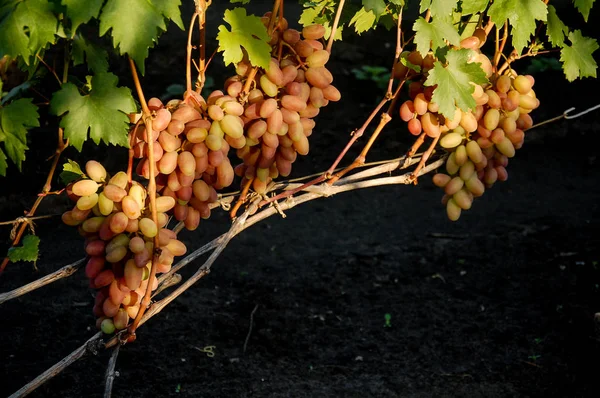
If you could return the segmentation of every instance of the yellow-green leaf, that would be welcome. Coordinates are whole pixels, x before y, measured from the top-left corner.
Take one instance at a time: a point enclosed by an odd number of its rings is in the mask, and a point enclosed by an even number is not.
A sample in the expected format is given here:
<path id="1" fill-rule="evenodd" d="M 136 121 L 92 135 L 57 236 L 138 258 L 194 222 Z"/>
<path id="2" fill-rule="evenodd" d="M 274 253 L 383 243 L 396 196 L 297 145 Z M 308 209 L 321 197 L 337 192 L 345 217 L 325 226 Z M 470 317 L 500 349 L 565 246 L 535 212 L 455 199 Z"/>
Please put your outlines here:
<path id="1" fill-rule="evenodd" d="M 226 10 L 224 16 L 223 20 L 230 25 L 231 30 L 229 30 L 223 25 L 219 26 L 217 38 L 219 44 L 218 51 L 223 52 L 223 57 L 225 65 L 234 64 L 242 60 L 243 56 L 242 48 L 246 49 L 251 65 L 267 68 L 269 64 L 271 47 L 268 43 L 270 39 L 266 28 L 259 17 L 252 15 L 247 15 L 245 8 L 236 8 L 232 10 Z"/>
<path id="2" fill-rule="evenodd" d="M 452 118 L 457 107 L 465 111 L 475 108 L 476 103 L 472 95 L 474 91 L 474 86 L 470 83 L 483 84 L 489 82 L 479 63 L 468 63 L 469 57 L 472 50 L 466 49 L 460 49 L 458 50 L 450 50 L 446 55 L 447 64 L 445 65 L 438 61 L 434 62 L 434 68 L 429 71 L 428 77 L 425 83 L 426 86 L 437 86 L 433 93 L 432 102 L 439 104 L 439 112 L 445 116 Z"/>

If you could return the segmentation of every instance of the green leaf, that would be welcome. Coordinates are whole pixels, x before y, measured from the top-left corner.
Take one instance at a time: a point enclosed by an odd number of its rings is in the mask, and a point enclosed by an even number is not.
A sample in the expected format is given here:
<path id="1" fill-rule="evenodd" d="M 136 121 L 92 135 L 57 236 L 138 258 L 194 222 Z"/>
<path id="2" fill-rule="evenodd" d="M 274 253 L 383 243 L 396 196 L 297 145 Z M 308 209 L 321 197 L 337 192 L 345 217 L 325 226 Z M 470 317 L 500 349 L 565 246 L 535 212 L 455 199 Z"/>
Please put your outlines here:
<path id="1" fill-rule="evenodd" d="M 562 46 L 564 42 L 565 35 L 569 34 L 569 29 L 559 18 L 554 7 L 551 4 L 548 8 L 547 33 L 550 42 L 555 46 Z"/>
<path id="2" fill-rule="evenodd" d="M 486 8 L 490 0 L 462 0 L 461 7 L 463 15 L 475 14 L 476 13 L 483 12 Z"/>
<path id="3" fill-rule="evenodd" d="M 178 9 L 180 4 L 179 0 L 175 1 L 151 0 L 108 0 L 100 16 L 100 36 L 104 36 L 110 29 L 114 47 L 119 49 L 121 55 L 127 54 L 133 59 L 143 75 L 145 73 L 144 60 L 148 57 L 149 49 L 153 47 L 161 31 L 166 31 L 165 18 L 171 19 L 181 28 L 183 27 Z"/>
<path id="4" fill-rule="evenodd" d="M 38 107 L 32 103 L 32 98 L 23 98 L 12 102 L 8 105 L 0 108 L 0 142 L 3 142 L 6 154 L 17 166 L 20 171 L 23 160 L 25 160 L 25 151 L 28 149 L 27 144 L 27 132 L 28 128 L 39 127 L 39 120 Z M 6 174 L 0 172 L 1 176 Z"/>
<path id="5" fill-rule="evenodd" d="M 91 18 L 97 18 L 103 3 L 103 0 L 89 0 L 85 1 L 79 0 L 62 0 L 61 4 L 66 6 L 66 15 L 71 21 L 71 35 L 74 35 L 79 25 L 87 23 Z"/>
<path id="6" fill-rule="evenodd" d="M 596 78 L 596 73 L 597 65 L 592 55 L 599 47 L 596 39 L 589 38 L 582 36 L 580 29 L 573 32 L 569 33 L 568 38 L 572 46 L 565 44 L 561 51 L 561 55 L 560 59 L 563 64 L 563 68 L 568 81 L 573 81 L 578 78 L 585 77 L 592 77 Z"/>
<path id="7" fill-rule="evenodd" d="M 67 158 L 67 163 L 63 163 L 63 170 L 60 174 L 59 177 L 66 186 L 71 182 L 79 179 L 85 175 L 78 163 Z"/>
<path id="8" fill-rule="evenodd" d="M 432 17 L 441 16 L 446 16 L 451 15 L 453 11 L 457 6 L 458 0 L 421 0 L 420 7 L 420 14 L 430 9 Z"/>
<path id="9" fill-rule="evenodd" d="M 430 47 L 434 51 L 439 48 L 446 46 L 446 41 L 453 45 L 460 46 L 460 35 L 452 24 L 440 19 L 436 19 L 429 23 L 424 18 L 419 17 L 412 27 L 415 32 L 415 41 L 417 49 L 422 56 L 425 57 L 429 51 Z"/>
<path id="10" fill-rule="evenodd" d="M 583 17 L 585 22 L 589 22 L 588 21 L 589 14 L 592 8 L 595 1 L 596 0 L 574 0 L 574 5 L 579 11 L 582 15 Z"/>
<path id="11" fill-rule="evenodd" d="M 249 0 L 230 0 L 230 3 L 234 4 L 237 3 L 241 3 L 243 5 L 247 4 L 251 1 Z"/>
<path id="12" fill-rule="evenodd" d="M 219 43 L 218 51 L 222 51 L 225 65 L 234 64 L 242 60 L 243 56 L 242 47 L 246 50 L 250 61 L 252 65 L 267 68 L 271 57 L 271 48 L 268 43 L 270 39 L 266 28 L 259 17 L 252 15 L 247 15 L 245 8 L 236 8 L 232 10 L 225 10 L 225 12 L 223 20 L 231 26 L 231 32 L 223 25 L 218 27 L 219 32 L 217 36 Z"/>
<path id="13" fill-rule="evenodd" d="M 531 35 L 535 33 L 536 25 L 536 20 L 547 21 L 547 5 L 541 0 L 495 0 L 489 8 L 488 13 L 494 23 L 498 26 L 503 26 L 507 18 L 512 28 L 511 32 L 512 38 L 512 44 L 520 55 L 522 50 L 530 41 Z"/>
<path id="14" fill-rule="evenodd" d="M 22 246 L 8 248 L 8 257 L 11 262 L 24 261 L 33 262 L 37 261 L 39 254 L 39 246 L 40 238 L 34 235 L 28 235 L 23 238 L 22 242 Z"/>
<path id="15" fill-rule="evenodd" d="M 180 12 L 181 0 L 146 0 L 151 1 L 161 14 L 165 16 L 169 20 L 176 24 L 181 30 L 185 30 L 185 27 L 181 18 L 181 10 Z"/>
<path id="16" fill-rule="evenodd" d="M 106 72 L 108 69 L 108 55 L 105 49 L 91 42 L 88 42 L 84 37 L 79 34 L 74 36 L 72 44 L 72 53 L 73 65 L 76 66 L 87 62 L 88 70 L 95 73 Z"/>
<path id="17" fill-rule="evenodd" d="M 49 43 L 54 43 L 57 30 L 58 22 L 55 16 L 52 12 L 52 4 L 45 0 L 23 0 L 16 5 L 12 12 L 5 6 L 3 9 L 5 15 L 0 24 L 0 59 L 5 55 L 13 57 L 22 56 L 25 63 L 29 66 L 29 57 L 34 55 Z"/>
<path id="18" fill-rule="evenodd" d="M 136 111 L 135 103 L 129 89 L 125 87 L 117 87 L 117 77 L 111 73 L 99 73 L 91 78 L 91 91 L 86 95 L 81 95 L 77 87 L 71 83 L 65 83 L 59 91 L 55 92 L 50 103 L 50 113 L 63 117 L 59 125 L 64 128 L 64 135 L 76 149 L 81 150 L 90 129 L 90 138 L 98 145 L 102 140 L 107 144 L 111 144 L 128 147 L 128 133 L 129 119 L 126 113 L 131 113 Z"/>
<path id="19" fill-rule="evenodd" d="M 367 12 L 372 10 L 376 17 L 378 17 L 382 15 L 386 12 L 386 5 L 384 1 L 385 0 L 362 0 L 362 4 Z"/>
<path id="20" fill-rule="evenodd" d="M 368 11 L 363 7 L 353 16 L 348 26 L 354 25 L 356 33 L 360 35 L 360 34 L 373 28 L 376 22 L 376 14 L 372 11 Z"/>
<path id="21" fill-rule="evenodd" d="M 464 49 L 448 51 L 446 56 L 447 64 L 445 66 L 438 61 L 434 62 L 434 68 L 429 71 L 428 77 L 425 83 L 426 86 L 437 86 L 433 93 L 432 101 L 439 105 L 439 112 L 445 116 L 451 118 L 454 116 L 456 106 L 465 111 L 475 108 L 476 103 L 472 96 L 475 87 L 470 83 L 483 84 L 489 82 L 479 63 L 467 63 L 472 50 Z"/>
<path id="22" fill-rule="evenodd" d="M 8 165 L 6 156 L 2 150 L 1 148 L 0 150 L 0 176 L 6 176 L 6 172 Z"/>

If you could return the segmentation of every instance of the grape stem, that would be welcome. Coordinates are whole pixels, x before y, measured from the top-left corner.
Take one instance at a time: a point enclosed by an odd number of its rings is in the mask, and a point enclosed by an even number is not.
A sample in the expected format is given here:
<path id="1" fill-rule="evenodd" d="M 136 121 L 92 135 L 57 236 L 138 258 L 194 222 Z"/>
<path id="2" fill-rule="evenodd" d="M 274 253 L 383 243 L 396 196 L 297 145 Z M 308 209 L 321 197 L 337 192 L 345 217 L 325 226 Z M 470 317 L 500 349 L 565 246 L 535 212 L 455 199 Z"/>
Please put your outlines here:
<path id="1" fill-rule="evenodd" d="M 243 188 L 238 199 L 236 203 L 233 207 L 230 212 L 230 216 L 233 220 L 234 219 L 239 208 L 246 200 L 246 195 L 247 195 L 250 188 L 255 177 L 252 178 L 247 180 L 243 187 Z"/>
<path id="2" fill-rule="evenodd" d="M 425 165 L 427 161 L 433 152 L 441 136 L 441 134 L 436 137 L 433 140 L 431 144 L 427 150 L 424 153 L 419 163 L 416 168 L 411 175 L 411 180 L 416 186 L 417 184 L 417 177 L 419 173 L 423 168 Z"/>
<path id="3" fill-rule="evenodd" d="M 385 126 L 392 119 L 390 115 L 386 112 L 381 115 L 380 121 L 378 125 L 365 146 L 359 155 L 348 167 L 341 171 L 335 174 L 327 183 L 330 185 L 334 184 L 336 181 L 352 170 L 359 166 L 363 165 L 366 159 L 366 156 L 375 141 Z"/>
<path id="4" fill-rule="evenodd" d="M 537 55 L 550 53 L 560 51 L 558 48 L 549 50 L 539 51 L 533 52 L 530 46 L 527 53 L 519 55 L 515 48 L 506 60 L 504 64 L 498 69 L 498 73 L 500 74 L 509 67 L 511 63 L 517 60 L 527 57 L 537 56 Z"/>
<path id="5" fill-rule="evenodd" d="M 211 4 L 213 0 L 195 0 L 196 6 L 196 12 L 199 17 L 199 47 L 200 51 L 197 82 L 196 83 L 196 92 L 199 93 L 201 92 L 206 80 L 205 74 L 207 65 L 206 60 L 206 10 Z M 190 31 L 193 29 L 190 26 Z"/>
<path id="6" fill-rule="evenodd" d="M 192 59 L 192 55 L 191 57 L 193 47 L 191 41 L 192 43 L 192 34 L 196 19 L 198 18 L 198 8 L 195 9 L 197 10 L 193 13 L 188 30 L 188 36 L 186 50 L 186 92 L 188 96 L 192 89 L 191 67 Z M 198 7 L 198 3 L 196 3 L 196 7 Z"/>
<path id="7" fill-rule="evenodd" d="M 69 142 L 63 138 L 64 130 L 59 127 L 57 135 L 58 140 L 54 155 L 53 156 L 54 158 L 41 193 L 39 193 L 32 207 L 25 215 L 26 219 L 34 216 L 37 209 L 44 197 L 48 196 L 51 192 L 51 188 L 52 180 L 62 153 L 68 146 Z M 22 237 L 29 223 L 23 221 L 18 228 L 14 238 L 12 240 L 11 247 L 14 247 L 19 244 Z M 9 257 L 6 256 L 0 266 L 0 276 L 10 261 Z"/>
<path id="8" fill-rule="evenodd" d="M 493 66 L 496 70 L 508 38 L 508 30 L 509 28 L 506 20 L 503 28 L 503 35 L 502 39 L 499 39 L 499 28 L 496 29 L 496 40 L 495 44 L 496 48 L 493 61 Z M 498 73 L 502 73 L 499 70 Z"/>
<path id="9" fill-rule="evenodd" d="M 273 32 L 275 27 L 275 23 L 279 9 L 282 4 L 283 0 L 274 0 L 273 7 L 271 13 L 267 30 L 267 32 L 270 36 Z"/>
<path id="10" fill-rule="evenodd" d="M 148 185 L 147 190 L 150 201 L 150 207 L 153 223 L 158 226 L 156 203 L 156 163 L 154 159 L 154 147 L 152 139 L 153 134 L 152 127 L 153 117 L 146 102 L 136 68 L 133 60 L 129 57 L 130 68 L 137 92 L 139 100 L 143 110 L 143 118 L 146 129 L 146 134 L 145 138 L 147 145 L 148 154 L 149 172 Z M 135 319 L 127 329 L 126 341 L 130 342 L 135 340 L 135 331 L 146 309 L 150 304 L 152 289 L 152 282 L 155 277 L 158 259 L 160 255 L 159 242 L 158 234 L 153 237 L 154 245 L 152 263 L 147 289 L 140 305 L 140 309 Z"/>
<path id="11" fill-rule="evenodd" d="M 401 7 L 400 10 L 397 23 L 396 42 L 395 53 L 390 75 L 390 78 L 388 84 L 387 93 L 391 93 L 393 85 L 394 77 L 394 72 L 396 64 L 400 61 L 401 54 L 403 49 L 401 41 L 402 34 L 401 23 L 402 23 L 403 7 Z M 400 84 L 401 87 L 403 85 L 404 81 L 403 80 Z"/>
<path id="12" fill-rule="evenodd" d="M 335 40 L 335 35 L 338 27 L 342 12 L 344 6 L 345 0 L 340 0 L 339 4 L 338 5 L 335 17 L 331 30 L 330 37 L 329 37 L 326 49 L 330 54 L 332 49 L 332 48 L 334 40 Z"/>
<path id="13" fill-rule="evenodd" d="M 140 118 L 136 123 L 131 132 L 130 142 L 129 143 L 130 147 L 128 151 L 128 166 L 127 171 L 128 181 L 131 185 L 133 174 L 133 168 L 134 150 L 133 148 L 134 146 L 137 130 L 142 120 L 142 118 Z"/>
<path id="14" fill-rule="evenodd" d="M 416 153 L 421 146 L 423 144 L 426 137 L 426 133 L 422 132 L 412 145 L 410 150 L 407 152 L 405 162 L 412 158 Z"/>

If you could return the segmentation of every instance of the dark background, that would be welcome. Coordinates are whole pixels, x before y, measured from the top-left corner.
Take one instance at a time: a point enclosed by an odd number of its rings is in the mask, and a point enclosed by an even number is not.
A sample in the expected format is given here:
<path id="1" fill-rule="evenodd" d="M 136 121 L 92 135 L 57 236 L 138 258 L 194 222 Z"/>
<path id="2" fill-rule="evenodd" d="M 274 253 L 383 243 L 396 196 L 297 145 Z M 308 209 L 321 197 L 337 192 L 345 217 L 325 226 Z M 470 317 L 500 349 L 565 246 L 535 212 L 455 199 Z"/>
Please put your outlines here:
<path id="1" fill-rule="evenodd" d="M 287 218 L 271 217 L 235 238 L 213 266 L 213 272 L 140 329 L 136 343 L 123 347 L 118 358 L 113 397 L 186 397 L 596 397 L 600 392 L 597 382 L 600 333 L 593 316 L 600 311 L 600 195 L 597 150 L 593 145 L 599 129 L 598 111 L 576 119 L 558 121 L 527 132 L 525 145 L 509 163 L 509 180 L 495 185 L 454 223 L 447 220 L 440 193 L 424 175 L 417 186 L 391 186 L 355 191 L 305 204 L 287 212 Z M 0 396 L 9 395 L 75 349 L 94 333 L 93 294 L 82 271 L 75 275 L 0 306 Z M 393 54 L 394 33 L 381 30 L 336 43 L 330 65 L 344 100 L 329 105 L 317 118 L 317 128 L 311 139 L 311 153 L 294 163 L 293 178 L 326 169 L 346 143 L 352 130 L 360 126 L 382 94 L 373 82 L 357 80 L 351 70 L 365 65 L 390 66 Z M 50 123 L 32 134 L 31 148 L 22 175 L 11 167 L 8 178 L 0 180 L 0 213 L 3 220 L 13 219 L 31 204 L 43 184 L 55 142 L 55 126 Z M 35 223 L 41 240 L 38 271 L 29 263 L 10 264 L 0 279 L 0 291 L 7 291 L 36 279 L 82 257 L 83 243 L 76 231 L 52 219 Z M 598 83 L 590 78 L 568 84 L 559 70 L 535 71 L 535 89 L 543 105 L 532 114 L 540 122 L 576 106 L 575 113 L 597 104 Z M 143 82 L 147 97 L 164 95 L 169 84 L 184 84 L 185 33 L 173 26 L 150 53 Z M 81 360 L 31 394 L 35 397 L 101 397 L 109 353 L 103 353 Z M 390 159 L 405 153 L 412 140 L 403 125 L 394 120 L 379 139 L 368 160 Z M 230 224 L 226 212 L 217 211 L 194 232 L 180 235 L 191 251 L 225 231 Z M 111 172 L 124 166 L 127 152 L 86 145 L 81 155 L 69 148 L 64 157 L 85 161 L 91 158 L 106 162 Z M 61 197 L 45 199 L 38 214 L 61 213 L 68 203 Z M 219 23 L 225 2 L 211 6 L 208 21 L 213 33 Z M 212 70 L 216 88 L 231 72 L 216 61 Z M 131 84 L 124 66 L 115 61 L 113 70 L 122 72 L 121 85 Z M 2 253 L 8 246 L 10 227 L 2 227 Z M 583 26 L 579 14 L 570 13 L 569 27 Z M 182 272 L 185 278 L 203 263 L 199 258 Z M 513 68 L 528 72 L 531 63 L 522 59 Z M 595 25 L 585 26 L 585 35 L 598 38 Z M 252 311 L 257 306 L 252 330 L 244 353 Z M 348 164 L 366 141 L 364 137 L 350 153 Z M 214 358 L 195 348 L 215 346 Z M 268 10 L 267 2 L 255 2 L 257 14 Z M 291 21 L 300 9 L 291 6 L 285 10 Z M 391 315 L 391 327 L 384 327 L 386 313 Z M 589 20 L 599 20 L 595 10 Z"/>

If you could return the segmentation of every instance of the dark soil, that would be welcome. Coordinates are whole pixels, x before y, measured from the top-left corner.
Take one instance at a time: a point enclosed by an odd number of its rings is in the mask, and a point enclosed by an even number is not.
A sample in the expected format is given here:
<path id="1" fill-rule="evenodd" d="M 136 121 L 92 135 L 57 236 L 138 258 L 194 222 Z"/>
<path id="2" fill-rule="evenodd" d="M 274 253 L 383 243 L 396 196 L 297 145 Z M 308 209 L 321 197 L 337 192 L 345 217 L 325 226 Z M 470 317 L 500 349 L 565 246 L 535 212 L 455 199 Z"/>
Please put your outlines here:
<path id="1" fill-rule="evenodd" d="M 454 223 L 447 220 L 439 191 L 425 175 L 416 186 L 391 186 L 355 191 L 305 204 L 286 212 L 287 218 L 272 217 L 236 237 L 215 264 L 212 272 L 139 330 L 137 342 L 121 348 L 116 367 L 119 373 L 112 390 L 115 397 L 599 397 L 598 376 L 600 347 L 600 261 L 600 173 L 594 140 L 600 128 L 597 112 L 572 120 L 558 121 L 528 132 L 526 142 L 509 164 L 509 180 L 495 185 Z M 94 334 L 93 295 L 82 271 L 71 277 L 1 305 L 0 396 L 8 396 L 77 348 Z M 311 154 L 294 163 L 293 177 L 326 169 L 346 142 L 351 131 L 362 123 L 381 94 L 372 82 L 355 80 L 350 68 L 366 64 L 387 66 L 393 53 L 393 34 L 378 33 L 352 39 L 336 48 L 332 66 L 344 101 L 329 106 L 317 119 L 318 129 L 311 138 Z M 82 240 L 75 231 L 53 219 L 36 222 L 36 232 L 42 238 L 36 271 L 30 263 L 10 264 L 0 279 L 2 293 L 32 281 L 82 257 Z M 33 397 L 102 397 L 109 352 L 102 351 L 77 362 L 32 393 Z M 574 106 L 577 112 L 598 102 L 587 93 L 598 93 L 598 84 L 590 79 L 567 85 L 560 71 L 537 72 L 535 88 L 543 104 L 532 116 L 540 122 Z M 3 181 L 0 212 L 3 221 L 21 215 L 43 183 L 53 140 L 47 146 L 32 146 L 25 175 Z M 183 81 L 184 34 L 173 30 L 151 52 L 145 82 L 149 95 L 161 95 L 169 84 Z M 404 127 L 398 124 L 385 131 L 368 160 L 389 159 L 403 154 L 412 141 Z M 219 210 L 195 232 L 180 234 L 191 251 L 223 232 L 230 224 L 226 213 Z M 71 150 L 66 157 L 103 159 L 124 168 L 124 153 L 117 151 L 111 155 L 90 146 L 82 156 Z M 46 200 L 39 215 L 65 211 L 63 197 Z M 182 271 L 185 278 L 204 262 L 199 258 Z M 8 246 L 9 227 L 2 227 L 2 253 Z M 214 357 L 202 350 L 214 346 Z M 524 60 L 514 68 L 527 68 Z"/>

